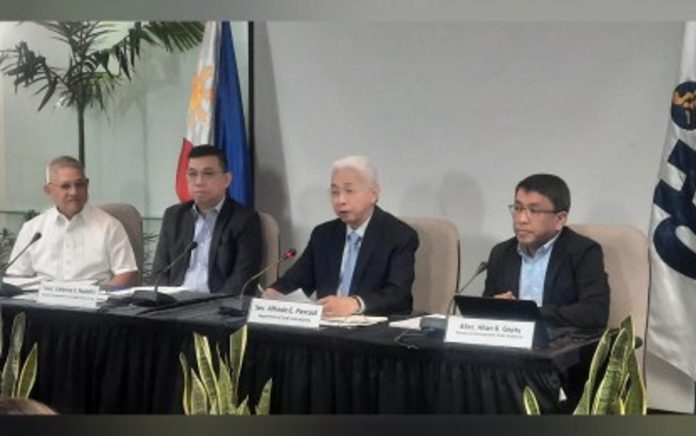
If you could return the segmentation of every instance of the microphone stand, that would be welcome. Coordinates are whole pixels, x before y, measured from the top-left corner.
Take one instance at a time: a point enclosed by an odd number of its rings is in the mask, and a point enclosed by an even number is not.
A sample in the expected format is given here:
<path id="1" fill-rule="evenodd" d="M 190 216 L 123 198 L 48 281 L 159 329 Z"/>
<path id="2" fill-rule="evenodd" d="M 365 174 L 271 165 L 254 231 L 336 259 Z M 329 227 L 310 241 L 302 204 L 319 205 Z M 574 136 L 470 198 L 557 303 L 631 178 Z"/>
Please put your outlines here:
<path id="1" fill-rule="evenodd" d="M 484 261 L 479 264 L 479 265 L 473 275 L 469 279 L 455 294 L 450 301 L 447 312 L 447 318 L 432 318 L 422 317 L 420 321 L 420 328 L 428 334 L 440 335 L 443 334 L 446 328 L 447 320 L 450 316 L 455 314 L 455 305 L 454 305 L 456 297 L 462 293 L 473 281 L 480 274 L 487 269 L 488 263 Z"/>
<path id="2" fill-rule="evenodd" d="M 166 268 L 159 272 L 156 279 L 154 288 L 152 291 L 144 290 L 135 291 L 130 300 L 130 304 L 146 307 L 156 307 L 174 304 L 178 301 L 170 295 L 164 294 L 158 292 L 161 280 L 164 274 L 171 270 L 180 260 L 197 247 L 197 242 L 193 239 L 183 252 L 176 257 Z"/>
<path id="3" fill-rule="evenodd" d="M 32 245 L 39 240 L 42 236 L 41 232 L 36 232 L 32 237 L 29 243 L 12 259 L 8 263 L 3 272 L 2 277 L 0 277 L 0 297 L 8 298 L 17 295 L 21 294 L 24 292 L 20 287 L 4 282 L 4 276 L 7 271 L 28 249 Z"/>
<path id="4" fill-rule="evenodd" d="M 296 254 L 296 249 L 290 249 L 282 255 L 279 259 L 266 267 L 259 272 L 248 279 L 244 284 L 240 292 L 237 296 L 237 298 L 226 304 L 222 304 L 219 309 L 222 314 L 236 316 L 243 316 L 247 314 L 251 299 L 251 298 L 244 293 L 248 285 L 267 271 L 277 266 L 286 260 L 292 259 Z M 255 290 L 254 295 L 258 294 Z"/>
<path id="5" fill-rule="evenodd" d="M 254 280 L 270 269 L 277 266 L 284 261 L 292 258 L 296 255 L 296 250 L 290 249 L 279 259 L 259 272 L 245 282 L 239 294 L 222 294 L 208 295 L 204 297 L 175 302 L 170 305 L 159 307 L 154 307 L 139 313 L 144 314 L 166 309 L 191 305 L 195 305 L 217 300 L 236 298 L 229 304 L 220 306 L 220 312 L 225 315 L 244 316 L 248 310 L 250 299 L 244 295 L 245 288 Z"/>

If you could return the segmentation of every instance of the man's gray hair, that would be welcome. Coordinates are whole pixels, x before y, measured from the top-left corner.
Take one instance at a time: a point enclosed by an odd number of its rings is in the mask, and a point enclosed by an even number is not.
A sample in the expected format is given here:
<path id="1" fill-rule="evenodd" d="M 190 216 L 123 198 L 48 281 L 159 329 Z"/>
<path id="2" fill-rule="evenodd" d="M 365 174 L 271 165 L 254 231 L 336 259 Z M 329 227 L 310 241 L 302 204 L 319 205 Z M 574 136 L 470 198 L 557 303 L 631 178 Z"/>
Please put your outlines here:
<path id="1" fill-rule="evenodd" d="M 365 180 L 368 184 L 374 187 L 379 187 L 377 171 L 375 167 L 371 163 L 367 157 L 354 155 L 352 156 L 347 156 L 333 162 L 331 170 L 332 175 L 335 174 L 338 170 L 351 169 L 356 170 Z"/>
<path id="2" fill-rule="evenodd" d="M 85 177 L 85 173 L 83 165 L 76 159 L 71 156 L 64 155 L 52 159 L 46 167 L 45 178 L 46 176 L 46 183 L 50 183 L 51 178 L 50 177 L 52 172 L 56 171 L 57 169 L 66 167 L 78 169 L 81 173 L 83 178 Z"/>

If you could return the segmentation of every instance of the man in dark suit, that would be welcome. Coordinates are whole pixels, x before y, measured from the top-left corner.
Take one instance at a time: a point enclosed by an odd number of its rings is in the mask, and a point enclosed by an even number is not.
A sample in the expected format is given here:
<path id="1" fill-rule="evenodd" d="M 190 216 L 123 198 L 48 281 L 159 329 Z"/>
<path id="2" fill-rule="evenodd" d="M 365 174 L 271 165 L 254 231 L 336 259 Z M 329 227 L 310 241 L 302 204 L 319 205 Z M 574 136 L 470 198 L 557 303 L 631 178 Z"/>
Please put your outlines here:
<path id="1" fill-rule="evenodd" d="M 573 231 L 565 226 L 570 206 L 570 192 L 564 181 L 557 176 L 546 174 L 537 174 L 527 177 L 518 184 L 515 191 L 515 203 L 509 206 L 513 219 L 514 237 L 495 246 L 490 253 L 484 296 L 500 298 L 518 298 L 536 301 L 544 318 L 553 326 L 569 326 L 583 328 L 604 328 L 607 323 L 609 308 L 609 288 L 603 262 L 602 249 L 598 243 Z"/>
<path id="2" fill-rule="evenodd" d="M 334 162 L 332 167 L 331 194 L 333 208 L 338 218 L 315 227 L 312 233 L 307 247 L 296 263 L 275 283 L 263 295 L 270 298 L 301 288 L 307 293 L 317 292 L 324 316 L 343 316 L 359 313 L 385 315 L 398 312 L 409 312 L 412 308 L 411 288 L 414 280 L 415 252 L 419 243 L 417 233 L 409 226 L 376 206 L 379 194 L 376 170 L 364 156 L 350 156 Z"/>
<path id="3" fill-rule="evenodd" d="M 181 286 L 203 292 L 239 293 L 245 282 L 260 269 L 262 243 L 259 213 L 238 203 L 226 195 L 233 176 L 228 169 L 225 155 L 214 146 L 202 145 L 193 148 L 189 156 L 186 177 L 193 200 L 169 207 L 165 212 L 152 270 L 157 274 L 162 272 L 176 257 L 185 252 L 194 239 L 198 244 L 168 271 L 163 273 L 160 283 L 164 285 Z M 252 294 L 255 290 L 253 283 L 245 291 Z"/>

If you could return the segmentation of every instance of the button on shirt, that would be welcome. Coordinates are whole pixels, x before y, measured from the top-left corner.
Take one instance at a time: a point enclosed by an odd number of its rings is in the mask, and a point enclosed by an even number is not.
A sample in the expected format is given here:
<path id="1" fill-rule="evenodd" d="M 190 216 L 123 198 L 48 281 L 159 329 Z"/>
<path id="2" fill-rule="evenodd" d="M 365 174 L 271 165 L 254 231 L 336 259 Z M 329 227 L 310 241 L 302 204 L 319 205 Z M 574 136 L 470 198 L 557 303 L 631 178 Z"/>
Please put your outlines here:
<path id="1" fill-rule="evenodd" d="M 539 248 L 532 258 L 522 246 L 518 244 L 517 251 L 521 258 L 521 266 L 519 288 L 519 299 L 524 300 L 534 300 L 538 306 L 542 306 L 544 293 L 544 284 L 549 261 L 553 247 L 560 233 L 558 234 Z"/>
<path id="2" fill-rule="evenodd" d="M 224 197 L 214 208 L 210 210 L 204 215 L 199 212 L 196 205 L 193 206 L 192 212 L 196 218 L 194 233 L 194 239 L 197 243 L 197 248 L 192 251 L 188 267 L 184 281 L 181 286 L 185 288 L 202 292 L 210 292 L 208 282 L 209 259 L 212 237 L 216 222 L 224 201 Z"/>
<path id="3" fill-rule="evenodd" d="M 86 204 L 82 211 L 69 219 L 59 212 L 56 207 L 51 208 L 24 224 L 19 233 L 11 254 L 12 259 L 29 243 L 36 232 L 40 232 L 43 236 L 27 250 L 7 271 L 8 275 L 28 277 L 37 277 L 42 280 L 58 280 L 62 281 L 81 280 L 96 280 L 101 283 L 106 282 L 116 275 L 137 270 L 134 254 L 126 233 L 121 223 L 112 216 L 98 208 Z"/>

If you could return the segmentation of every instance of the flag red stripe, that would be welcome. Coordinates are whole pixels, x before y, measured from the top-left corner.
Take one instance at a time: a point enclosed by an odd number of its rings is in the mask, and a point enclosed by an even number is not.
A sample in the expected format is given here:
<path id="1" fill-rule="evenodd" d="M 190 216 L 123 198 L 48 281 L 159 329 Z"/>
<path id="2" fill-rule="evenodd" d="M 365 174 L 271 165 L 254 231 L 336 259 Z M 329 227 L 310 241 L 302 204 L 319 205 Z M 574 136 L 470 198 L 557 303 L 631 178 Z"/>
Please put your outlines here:
<path id="1" fill-rule="evenodd" d="M 177 165 L 176 180 L 175 184 L 177 196 L 181 202 L 191 201 L 191 196 L 188 190 L 188 186 L 186 178 L 186 171 L 188 163 L 188 158 L 193 146 L 187 138 L 184 138 L 181 149 Z"/>

